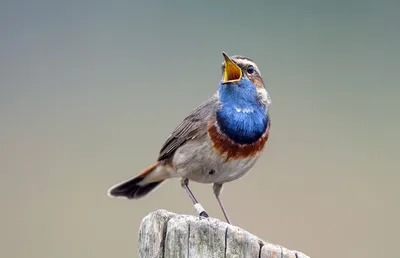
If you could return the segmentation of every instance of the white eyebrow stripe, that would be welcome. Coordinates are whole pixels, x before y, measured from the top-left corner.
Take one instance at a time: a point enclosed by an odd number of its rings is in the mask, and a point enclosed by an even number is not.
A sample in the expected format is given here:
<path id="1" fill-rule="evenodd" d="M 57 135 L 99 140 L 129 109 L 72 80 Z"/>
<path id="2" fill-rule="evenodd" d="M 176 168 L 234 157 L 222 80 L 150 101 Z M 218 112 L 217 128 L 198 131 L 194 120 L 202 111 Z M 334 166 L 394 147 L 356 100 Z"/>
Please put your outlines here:
<path id="1" fill-rule="evenodd" d="M 253 66 L 259 75 L 261 75 L 260 71 L 258 67 L 254 62 L 247 59 L 235 58 L 233 58 L 235 62 L 244 66 L 251 65 Z"/>

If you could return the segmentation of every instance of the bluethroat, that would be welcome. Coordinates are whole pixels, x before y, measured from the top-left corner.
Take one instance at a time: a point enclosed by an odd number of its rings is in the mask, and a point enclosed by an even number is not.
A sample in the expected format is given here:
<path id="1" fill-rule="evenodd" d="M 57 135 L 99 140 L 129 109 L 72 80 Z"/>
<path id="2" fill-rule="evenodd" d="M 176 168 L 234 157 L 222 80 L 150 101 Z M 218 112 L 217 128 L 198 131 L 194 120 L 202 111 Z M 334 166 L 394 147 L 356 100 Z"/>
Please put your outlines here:
<path id="1" fill-rule="evenodd" d="M 259 69 L 253 60 L 247 57 L 236 55 L 230 57 L 223 52 L 224 61 L 222 65 L 222 78 L 218 85 L 217 92 L 195 109 L 180 123 L 166 140 L 160 151 L 156 163 L 152 165 L 133 178 L 113 186 L 108 193 L 111 197 L 121 197 L 129 199 L 137 199 L 143 197 L 169 178 L 181 178 L 181 185 L 186 191 L 200 216 L 208 217 L 207 213 L 197 200 L 189 187 L 189 181 L 208 184 L 213 184 L 213 191 L 226 219 L 230 223 L 229 218 L 220 197 L 223 184 L 238 179 L 247 173 L 254 165 L 260 156 L 268 139 L 270 127 L 270 121 L 269 108 L 271 101 L 266 89 Z"/>

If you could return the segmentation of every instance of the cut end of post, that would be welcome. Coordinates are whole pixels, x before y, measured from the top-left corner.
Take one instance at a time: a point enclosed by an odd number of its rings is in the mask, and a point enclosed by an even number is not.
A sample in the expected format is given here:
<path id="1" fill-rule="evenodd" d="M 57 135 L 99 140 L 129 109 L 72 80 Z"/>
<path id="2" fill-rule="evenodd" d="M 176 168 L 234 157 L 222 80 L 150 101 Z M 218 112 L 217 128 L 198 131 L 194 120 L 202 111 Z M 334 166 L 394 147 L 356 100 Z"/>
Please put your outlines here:
<path id="1" fill-rule="evenodd" d="M 169 212 L 165 210 L 157 210 L 147 215 L 141 222 L 139 233 L 139 258 L 156 257 L 162 257 L 166 258 L 179 257 L 244 257 L 267 258 L 310 258 L 301 252 L 290 250 L 284 247 L 264 241 L 252 234 L 240 228 L 214 218 L 203 218 L 187 215 L 182 215 Z"/>

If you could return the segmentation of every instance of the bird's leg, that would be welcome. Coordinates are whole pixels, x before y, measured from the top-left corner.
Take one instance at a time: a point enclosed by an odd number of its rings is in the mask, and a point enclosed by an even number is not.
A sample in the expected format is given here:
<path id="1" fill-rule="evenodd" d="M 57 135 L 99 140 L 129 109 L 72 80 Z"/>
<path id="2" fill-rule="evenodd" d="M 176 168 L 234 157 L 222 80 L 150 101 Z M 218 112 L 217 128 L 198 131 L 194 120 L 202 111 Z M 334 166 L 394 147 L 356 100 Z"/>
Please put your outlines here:
<path id="1" fill-rule="evenodd" d="M 213 186 L 213 190 L 215 195 L 222 210 L 227 222 L 230 224 L 232 224 L 231 223 L 226 212 L 222 202 L 220 198 L 220 194 L 222 189 L 223 184 L 214 183 Z"/>
<path id="2" fill-rule="evenodd" d="M 201 205 L 197 200 L 189 188 L 188 183 L 189 185 L 189 180 L 184 178 L 182 178 L 181 183 L 181 185 L 186 191 L 193 203 L 196 210 L 199 215 L 199 216 L 204 217 L 209 217 L 208 215 L 204 209 Z"/>

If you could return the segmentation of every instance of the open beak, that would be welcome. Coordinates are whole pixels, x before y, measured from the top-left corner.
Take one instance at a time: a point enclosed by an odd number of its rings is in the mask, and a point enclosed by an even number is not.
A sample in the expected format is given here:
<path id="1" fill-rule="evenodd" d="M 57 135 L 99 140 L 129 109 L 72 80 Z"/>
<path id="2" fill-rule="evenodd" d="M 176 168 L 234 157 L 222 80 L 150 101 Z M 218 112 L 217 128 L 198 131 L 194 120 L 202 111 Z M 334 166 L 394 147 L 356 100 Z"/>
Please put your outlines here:
<path id="1" fill-rule="evenodd" d="M 222 52 L 223 57 L 224 55 L 225 62 L 225 66 L 223 79 L 223 83 L 228 83 L 237 82 L 241 80 L 242 76 L 242 72 L 241 68 L 232 61 L 226 53 Z"/>

